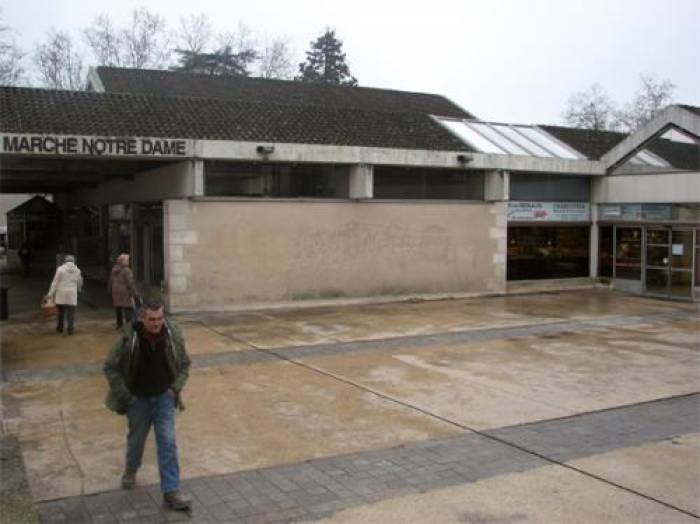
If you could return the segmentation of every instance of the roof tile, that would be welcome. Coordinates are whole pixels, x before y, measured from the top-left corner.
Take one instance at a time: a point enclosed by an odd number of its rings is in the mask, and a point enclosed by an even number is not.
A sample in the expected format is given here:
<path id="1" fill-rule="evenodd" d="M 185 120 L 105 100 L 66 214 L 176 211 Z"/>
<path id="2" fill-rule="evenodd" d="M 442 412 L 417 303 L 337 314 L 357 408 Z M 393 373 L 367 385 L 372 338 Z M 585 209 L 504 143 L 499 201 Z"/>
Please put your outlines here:
<path id="1" fill-rule="evenodd" d="M 371 88 L 249 77 L 222 76 L 158 70 L 135 69 L 100 66 L 96 70 L 106 92 L 146 95 L 181 96 L 291 105 L 318 106 L 329 108 L 357 109 L 378 112 L 411 112 L 463 118 L 475 118 L 471 114 L 441 95 Z"/>
<path id="2" fill-rule="evenodd" d="M 398 112 L 382 112 L 336 107 L 288 105 L 215 99 L 114 94 L 7 87 L 0 87 L 0 130 L 7 133 L 66 134 L 113 136 L 150 136 L 155 137 L 278 142 L 457 151 L 467 151 L 471 149 L 426 114 Z"/>

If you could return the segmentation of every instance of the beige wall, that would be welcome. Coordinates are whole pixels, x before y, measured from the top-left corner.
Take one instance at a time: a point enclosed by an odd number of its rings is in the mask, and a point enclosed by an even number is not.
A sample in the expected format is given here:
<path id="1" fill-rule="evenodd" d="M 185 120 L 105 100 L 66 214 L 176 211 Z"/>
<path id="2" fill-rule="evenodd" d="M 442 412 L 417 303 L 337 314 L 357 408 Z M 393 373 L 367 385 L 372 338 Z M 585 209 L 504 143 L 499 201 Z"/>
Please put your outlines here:
<path id="1" fill-rule="evenodd" d="M 244 304 L 311 299 L 426 293 L 501 292 L 505 285 L 505 215 L 503 203 L 429 203 L 256 201 L 176 200 L 165 203 L 166 267 L 170 305 L 173 310 L 217 309 Z"/>
<path id="2" fill-rule="evenodd" d="M 593 203 L 695 203 L 700 202 L 700 172 L 685 172 L 654 175 L 650 174 L 640 175 L 617 175 L 594 179 L 592 197 Z"/>

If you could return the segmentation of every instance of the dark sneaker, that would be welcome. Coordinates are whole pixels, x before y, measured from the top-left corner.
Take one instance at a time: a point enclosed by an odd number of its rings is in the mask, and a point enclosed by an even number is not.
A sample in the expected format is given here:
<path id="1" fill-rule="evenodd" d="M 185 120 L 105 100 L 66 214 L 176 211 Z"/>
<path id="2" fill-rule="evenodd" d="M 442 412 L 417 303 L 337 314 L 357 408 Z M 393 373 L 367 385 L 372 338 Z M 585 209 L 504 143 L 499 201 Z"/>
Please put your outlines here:
<path id="1" fill-rule="evenodd" d="M 179 491 L 171 491 L 163 494 L 164 502 L 167 507 L 174 510 L 189 510 L 191 501 L 183 496 Z"/>
<path id="2" fill-rule="evenodd" d="M 121 481 L 122 488 L 126 490 L 130 490 L 134 489 L 136 482 L 136 472 L 126 470 L 122 476 Z"/>

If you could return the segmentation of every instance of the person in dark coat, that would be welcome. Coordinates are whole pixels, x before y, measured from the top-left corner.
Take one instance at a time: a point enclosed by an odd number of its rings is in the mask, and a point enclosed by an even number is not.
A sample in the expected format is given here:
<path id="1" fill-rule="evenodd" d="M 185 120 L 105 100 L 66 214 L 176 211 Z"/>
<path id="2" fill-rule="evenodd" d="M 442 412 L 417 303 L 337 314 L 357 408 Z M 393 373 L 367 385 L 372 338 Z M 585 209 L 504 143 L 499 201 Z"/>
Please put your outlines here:
<path id="1" fill-rule="evenodd" d="M 185 409 L 180 396 L 188 377 L 191 361 L 185 346 L 185 339 L 179 326 L 171 320 L 166 318 L 162 301 L 150 300 L 145 303 L 143 315 L 137 322 L 127 323 L 105 362 L 103 369 L 109 384 L 106 406 L 117 414 L 126 415 L 128 423 L 125 469 L 121 479 L 122 488 L 130 490 L 136 487 L 136 475 L 142 464 L 144 446 L 151 426 L 155 433 L 157 459 L 164 502 L 169 509 L 186 510 L 190 508 L 191 501 L 181 494 L 178 454 L 175 432 L 175 409 Z"/>
<path id="2" fill-rule="evenodd" d="M 135 286 L 132 272 L 129 266 L 130 255 L 126 253 L 123 253 L 118 256 L 115 264 L 112 269 L 108 283 L 108 291 L 111 293 L 113 305 L 115 309 L 116 325 L 116 329 L 121 329 L 124 323 L 128 323 L 132 320 L 134 304 L 138 294 Z"/>
<path id="3" fill-rule="evenodd" d="M 29 276 L 31 267 L 31 251 L 28 244 L 24 241 L 18 251 L 18 256 L 20 259 L 23 275 L 25 277 Z"/>

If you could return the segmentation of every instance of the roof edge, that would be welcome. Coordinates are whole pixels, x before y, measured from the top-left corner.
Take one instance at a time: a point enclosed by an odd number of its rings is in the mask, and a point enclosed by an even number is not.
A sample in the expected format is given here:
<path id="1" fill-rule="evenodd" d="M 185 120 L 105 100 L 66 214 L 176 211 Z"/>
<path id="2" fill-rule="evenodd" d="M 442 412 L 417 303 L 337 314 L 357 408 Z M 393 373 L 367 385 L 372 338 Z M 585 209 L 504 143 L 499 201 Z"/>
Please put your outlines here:
<path id="1" fill-rule="evenodd" d="M 360 85 L 354 86 L 350 86 L 338 84 L 326 84 L 333 88 L 347 88 L 396 93 L 440 97 L 446 100 L 460 108 L 466 113 L 471 114 L 471 112 L 467 111 L 445 95 L 437 93 L 418 91 L 409 91 L 396 89 L 376 87 Z M 212 76 L 204 73 L 196 73 L 166 69 L 132 68 L 101 65 L 89 68 L 96 71 L 99 76 L 99 70 L 106 70 L 137 71 L 149 73 L 163 73 L 177 75 L 193 75 L 208 78 Z M 299 82 L 296 80 L 292 80 L 276 78 L 268 78 L 257 76 L 246 76 L 241 78 L 251 80 L 289 84 L 293 84 Z M 319 82 L 318 84 L 325 85 Z"/>
<path id="2" fill-rule="evenodd" d="M 96 67 L 92 66 L 89 69 L 87 77 L 87 82 L 88 90 L 92 90 L 96 92 L 102 93 L 106 92 L 105 91 L 104 85 Z"/>
<path id="3" fill-rule="evenodd" d="M 671 127 L 675 127 L 693 135 L 700 141 L 700 115 L 680 105 L 669 105 L 650 121 L 633 133 L 628 136 L 601 157 L 601 160 L 609 171 L 624 161 L 652 140 L 662 134 Z"/>

